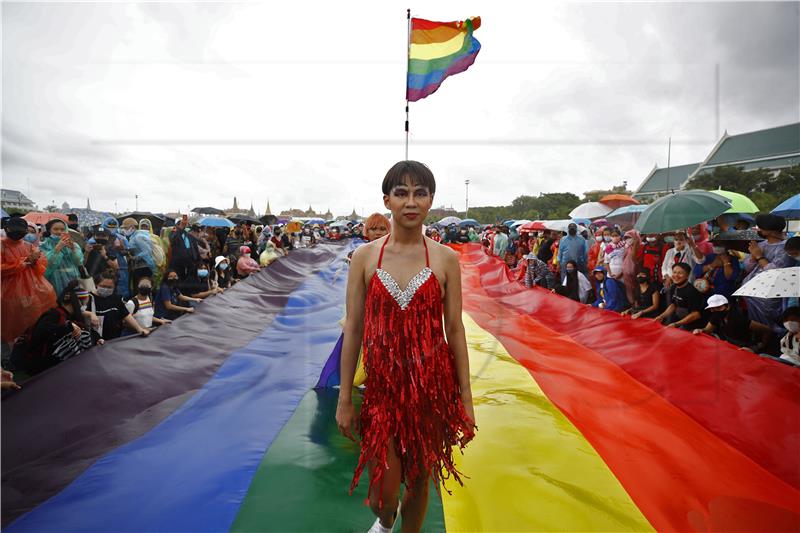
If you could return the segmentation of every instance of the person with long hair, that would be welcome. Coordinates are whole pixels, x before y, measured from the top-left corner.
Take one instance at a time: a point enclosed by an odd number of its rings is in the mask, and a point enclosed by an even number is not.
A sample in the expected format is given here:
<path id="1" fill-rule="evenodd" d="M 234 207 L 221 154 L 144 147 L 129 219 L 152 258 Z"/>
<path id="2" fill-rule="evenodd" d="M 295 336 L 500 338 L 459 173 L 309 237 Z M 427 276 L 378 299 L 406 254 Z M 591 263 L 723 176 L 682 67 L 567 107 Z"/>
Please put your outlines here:
<path id="1" fill-rule="evenodd" d="M 60 219 L 52 219 L 46 223 L 44 238 L 41 244 L 40 248 L 47 258 L 47 268 L 44 274 L 45 278 L 50 282 L 57 294 L 61 294 L 70 281 L 80 278 L 80 268 L 83 264 L 83 253 L 79 246 L 72 241 L 65 222 Z"/>
<path id="2" fill-rule="evenodd" d="M 414 161 L 400 161 L 388 171 L 382 183 L 384 206 L 392 212 L 391 234 L 355 249 L 349 269 L 347 288 L 347 316 L 344 332 L 340 374 L 341 382 L 336 418 L 340 433 L 355 441 L 356 414 L 352 396 L 358 352 L 363 343 L 366 388 L 359 418 L 361 452 L 350 488 L 352 493 L 366 467 L 370 476 L 368 501 L 377 518 L 370 532 L 390 532 L 397 518 L 402 518 L 402 531 L 420 531 L 427 510 L 429 479 L 431 475 L 437 487 L 447 479 L 461 484 L 462 474 L 453 463 L 453 448 L 465 446 L 474 436 L 475 427 L 467 348 L 461 313 L 461 278 L 457 253 L 422 235 L 422 225 L 432 205 L 437 182 L 427 165 Z M 407 488 L 400 501 L 401 482 Z"/>
<path id="3" fill-rule="evenodd" d="M 576 261 L 569 259 L 565 265 L 565 276 L 560 286 L 555 288 L 554 292 L 584 304 L 588 302 L 589 295 L 592 289 L 592 284 L 580 269 L 579 265 Z"/>

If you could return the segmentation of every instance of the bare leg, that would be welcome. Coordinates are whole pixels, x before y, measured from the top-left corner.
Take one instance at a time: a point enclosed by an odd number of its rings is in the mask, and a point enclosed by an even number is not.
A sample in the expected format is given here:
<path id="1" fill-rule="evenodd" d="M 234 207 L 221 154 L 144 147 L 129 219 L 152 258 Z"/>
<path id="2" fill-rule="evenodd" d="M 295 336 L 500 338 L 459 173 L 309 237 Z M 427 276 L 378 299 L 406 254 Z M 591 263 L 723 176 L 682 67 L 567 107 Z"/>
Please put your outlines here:
<path id="1" fill-rule="evenodd" d="M 395 515 L 398 505 L 402 473 L 401 462 L 394 448 L 392 440 L 390 439 L 387 452 L 387 459 L 388 469 L 384 474 L 381 486 L 372 488 L 369 495 L 370 507 L 374 514 L 380 518 L 381 525 L 385 527 L 392 527 L 395 520 Z M 379 507 L 379 497 L 382 492 L 383 508 Z M 370 473 L 372 470 L 372 464 L 370 464 Z"/>
<path id="2" fill-rule="evenodd" d="M 426 514 L 428 504 L 429 488 L 429 479 L 428 474 L 420 477 L 410 489 L 405 492 L 401 512 L 402 516 L 401 533 L 417 533 L 421 530 Z"/>

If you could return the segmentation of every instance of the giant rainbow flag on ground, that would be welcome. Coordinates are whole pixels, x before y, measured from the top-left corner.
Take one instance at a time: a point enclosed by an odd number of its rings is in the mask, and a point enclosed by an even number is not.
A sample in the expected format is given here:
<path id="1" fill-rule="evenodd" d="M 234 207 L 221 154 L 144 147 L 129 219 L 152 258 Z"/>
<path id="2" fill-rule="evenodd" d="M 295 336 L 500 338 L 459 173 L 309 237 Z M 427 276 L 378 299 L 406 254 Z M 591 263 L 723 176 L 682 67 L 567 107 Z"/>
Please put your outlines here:
<path id="1" fill-rule="evenodd" d="M 197 312 L 147 337 L 111 342 L 39 375 L 2 401 L 2 525 L 8 533 L 57 531 L 148 532 L 365 531 L 374 520 L 364 501 L 366 482 L 351 497 L 346 494 L 358 454 L 358 446 L 338 434 L 334 418 L 337 390 L 313 388 L 339 337 L 346 279 L 345 257 L 353 244 L 324 244 L 296 252 L 200 306 Z M 504 264 L 483 254 L 478 244 L 455 247 L 461 255 L 464 306 L 478 433 L 459 460 L 468 481 L 440 499 L 433 490 L 425 531 L 800 531 L 800 371 L 712 340 L 587 307 L 539 289 L 529 290 L 507 280 Z"/>
<path id="2" fill-rule="evenodd" d="M 407 80 L 407 101 L 417 101 L 426 97 L 435 92 L 447 77 L 467 70 L 474 62 L 482 46 L 473 36 L 473 31 L 480 27 L 480 16 L 465 21 L 445 22 L 437 22 L 416 18 L 411 18 L 411 23 Z"/>

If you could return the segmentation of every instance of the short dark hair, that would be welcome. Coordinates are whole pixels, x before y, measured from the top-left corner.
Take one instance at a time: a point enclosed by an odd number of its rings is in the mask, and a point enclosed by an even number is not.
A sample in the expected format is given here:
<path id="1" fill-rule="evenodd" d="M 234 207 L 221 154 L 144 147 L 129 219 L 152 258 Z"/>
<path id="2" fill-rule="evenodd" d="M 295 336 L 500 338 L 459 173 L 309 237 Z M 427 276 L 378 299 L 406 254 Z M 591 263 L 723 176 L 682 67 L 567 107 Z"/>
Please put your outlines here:
<path id="1" fill-rule="evenodd" d="M 679 267 L 684 270 L 687 275 L 690 275 L 692 271 L 692 267 L 687 263 L 683 262 L 680 262 L 673 265 L 673 268 L 678 267 Z"/>
<path id="2" fill-rule="evenodd" d="M 394 188 L 403 184 L 406 176 L 410 177 L 413 185 L 426 187 L 431 194 L 435 194 L 436 184 L 435 179 L 430 169 L 424 164 L 420 162 L 411 160 L 405 160 L 397 163 L 390 168 L 385 177 L 382 183 L 382 193 L 388 196 Z"/>
<path id="3" fill-rule="evenodd" d="M 800 236 L 793 236 L 786 241 L 784 247 L 785 251 L 800 251 Z"/>
<path id="4" fill-rule="evenodd" d="M 781 322 L 786 322 L 790 316 L 795 316 L 800 317 L 800 306 L 793 306 L 788 308 L 782 313 L 781 318 Z"/>
<path id="5" fill-rule="evenodd" d="M 66 215 L 69 222 L 70 221 L 76 221 L 76 223 L 79 219 L 76 213 L 70 213 Z"/>

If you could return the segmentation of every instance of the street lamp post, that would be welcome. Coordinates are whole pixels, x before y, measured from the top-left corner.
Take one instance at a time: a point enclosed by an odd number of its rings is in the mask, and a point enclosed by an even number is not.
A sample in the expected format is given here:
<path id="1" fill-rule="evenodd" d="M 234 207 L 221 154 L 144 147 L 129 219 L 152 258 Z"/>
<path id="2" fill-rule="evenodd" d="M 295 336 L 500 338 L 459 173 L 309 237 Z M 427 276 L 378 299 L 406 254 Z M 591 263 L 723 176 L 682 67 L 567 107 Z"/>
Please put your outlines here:
<path id="1" fill-rule="evenodd" d="M 139 212 L 138 211 L 138 194 L 136 194 L 135 197 L 135 211 Z"/>
<path id="2" fill-rule="evenodd" d="M 465 207 L 465 218 L 468 218 L 468 213 L 469 205 L 468 198 L 469 200 L 468 191 L 470 180 L 466 178 L 465 183 L 466 192 Z"/>

